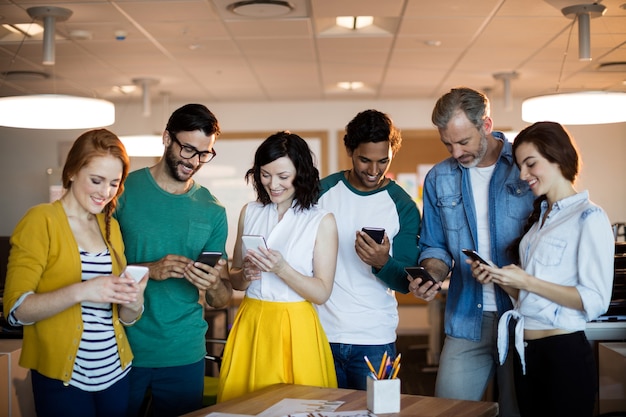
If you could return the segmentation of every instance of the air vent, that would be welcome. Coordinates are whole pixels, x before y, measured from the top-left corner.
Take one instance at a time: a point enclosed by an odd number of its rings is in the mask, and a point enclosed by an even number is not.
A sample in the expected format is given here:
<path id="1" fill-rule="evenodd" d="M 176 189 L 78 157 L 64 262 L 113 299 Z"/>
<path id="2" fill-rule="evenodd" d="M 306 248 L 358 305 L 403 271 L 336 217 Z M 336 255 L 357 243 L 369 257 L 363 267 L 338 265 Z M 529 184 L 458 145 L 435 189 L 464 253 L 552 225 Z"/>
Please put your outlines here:
<path id="1" fill-rule="evenodd" d="M 626 61 L 619 61 L 615 62 L 611 62 L 601 63 L 597 68 L 598 71 L 607 72 L 626 72 Z"/>
<path id="2" fill-rule="evenodd" d="M 281 19 L 291 19 L 304 18 L 308 17 L 307 0 L 212 0 L 216 7 L 218 14 L 226 21 L 246 20 Z"/>
<path id="3" fill-rule="evenodd" d="M 2 78 L 2 79 L 14 81 L 37 81 L 44 80 L 49 78 L 49 74 L 43 72 L 33 71 L 19 71 L 12 71 L 4 72 L 0 73 Z"/>
<path id="4" fill-rule="evenodd" d="M 246 1 L 238 1 L 229 5 L 228 10 L 238 15 L 247 17 L 262 18 L 280 17 L 289 14 L 294 8 L 288 1 L 272 0 L 248 0 Z"/>

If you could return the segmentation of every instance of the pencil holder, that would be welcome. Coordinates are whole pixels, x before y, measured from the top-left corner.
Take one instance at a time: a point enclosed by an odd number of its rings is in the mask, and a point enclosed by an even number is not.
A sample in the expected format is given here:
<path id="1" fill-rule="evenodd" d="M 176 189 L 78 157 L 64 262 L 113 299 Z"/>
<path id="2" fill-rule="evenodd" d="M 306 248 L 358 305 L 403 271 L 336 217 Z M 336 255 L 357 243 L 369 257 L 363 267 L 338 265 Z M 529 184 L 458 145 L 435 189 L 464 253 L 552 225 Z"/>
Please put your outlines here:
<path id="1" fill-rule="evenodd" d="M 368 376 L 367 381 L 367 409 L 376 414 L 392 413 L 396 413 L 400 412 L 400 393 L 401 384 L 400 379 L 396 378 L 392 379 L 388 379 L 376 380 Z"/>

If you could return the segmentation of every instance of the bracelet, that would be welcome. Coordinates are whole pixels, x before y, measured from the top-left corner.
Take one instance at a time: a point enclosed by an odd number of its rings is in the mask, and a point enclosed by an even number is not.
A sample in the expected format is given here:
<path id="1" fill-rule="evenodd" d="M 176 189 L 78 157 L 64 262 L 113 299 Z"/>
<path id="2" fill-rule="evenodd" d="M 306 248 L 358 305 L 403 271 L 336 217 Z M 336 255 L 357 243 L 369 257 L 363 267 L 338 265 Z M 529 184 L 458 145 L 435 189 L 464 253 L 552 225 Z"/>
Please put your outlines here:
<path id="1" fill-rule="evenodd" d="M 143 304 L 142 303 L 141 311 L 139 314 L 133 321 L 129 322 L 125 322 L 121 317 L 120 315 L 119 320 L 123 325 L 127 326 L 130 326 L 136 323 L 142 316 L 145 308 Z"/>

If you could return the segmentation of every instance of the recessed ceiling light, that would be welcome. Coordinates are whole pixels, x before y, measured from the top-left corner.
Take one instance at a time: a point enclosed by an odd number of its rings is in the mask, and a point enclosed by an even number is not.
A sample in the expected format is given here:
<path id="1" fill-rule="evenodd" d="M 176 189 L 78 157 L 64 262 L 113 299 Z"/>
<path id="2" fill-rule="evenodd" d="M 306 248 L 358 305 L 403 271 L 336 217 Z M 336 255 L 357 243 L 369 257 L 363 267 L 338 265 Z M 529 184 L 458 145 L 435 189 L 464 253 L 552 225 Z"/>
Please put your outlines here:
<path id="1" fill-rule="evenodd" d="M 363 87 L 365 83 L 358 81 L 353 81 L 349 82 L 341 82 L 337 83 L 338 87 L 339 87 L 345 90 L 357 90 Z"/>
<path id="2" fill-rule="evenodd" d="M 372 25 L 374 20 L 374 16 L 340 16 L 336 18 L 336 24 L 341 27 L 354 30 L 360 29 Z"/>
<path id="3" fill-rule="evenodd" d="M 438 40 L 427 40 L 423 42 L 425 45 L 433 47 L 437 47 L 441 46 L 442 42 Z"/>
<path id="4" fill-rule="evenodd" d="M 122 85 L 118 86 L 114 86 L 113 89 L 116 93 L 117 92 L 124 94 L 128 94 L 132 93 L 137 89 L 137 85 Z"/>
<path id="5" fill-rule="evenodd" d="M 39 34 L 43 32 L 44 28 L 40 25 L 36 23 L 26 23 L 22 24 L 3 24 L 2 26 L 7 30 L 13 33 L 24 35 L 31 37 Z"/>

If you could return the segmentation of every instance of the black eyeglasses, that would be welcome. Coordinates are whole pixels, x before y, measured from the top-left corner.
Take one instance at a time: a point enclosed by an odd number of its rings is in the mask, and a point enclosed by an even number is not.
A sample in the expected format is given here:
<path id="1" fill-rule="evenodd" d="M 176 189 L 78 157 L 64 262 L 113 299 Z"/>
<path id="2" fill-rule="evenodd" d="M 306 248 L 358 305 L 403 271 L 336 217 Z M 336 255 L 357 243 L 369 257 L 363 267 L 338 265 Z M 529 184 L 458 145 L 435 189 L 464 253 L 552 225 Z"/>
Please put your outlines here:
<path id="1" fill-rule="evenodd" d="M 168 131 L 170 138 L 179 145 L 180 149 L 180 156 L 185 159 L 191 159 L 198 155 L 200 163 L 207 163 L 211 161 L 217 154 L 214 148 L 209 151 L 199 151 L 194 147 L 182 144 L 176 137 L 172 132 Z"/>

